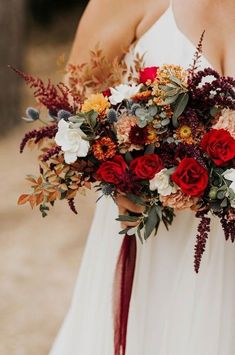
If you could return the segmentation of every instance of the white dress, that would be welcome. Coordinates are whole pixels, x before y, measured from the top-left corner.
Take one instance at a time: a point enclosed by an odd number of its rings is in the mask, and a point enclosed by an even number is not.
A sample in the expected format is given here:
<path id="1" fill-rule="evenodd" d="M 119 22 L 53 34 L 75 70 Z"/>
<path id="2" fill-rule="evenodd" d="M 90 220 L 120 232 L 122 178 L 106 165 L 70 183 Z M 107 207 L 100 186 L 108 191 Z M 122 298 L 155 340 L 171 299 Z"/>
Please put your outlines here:
<path id="1" fill-rule="evenodd" d="M 213 217 L 211 232 L 203 258 L 199 275 L 195 274 L 193 266 L 194 247 L 198 221 L 191 211 L 178 213 L 173 225 L 168 233 L 162 225 L 156 237 L 151 237 L 144 245 L 138 244 L 137 263 L 129 316 L 126 355 L 235 355 L 235 247 L 230 241 L 226 242 L 219 222 Z M 104 198 L 98 203 L 82 262 L 72 304 L 50 355 L 113 355 L 112 287 L 115 267 L 122 240 L 118 235 L 119 225 L 115 220 L 118 214 L 117 209 L 111 199 Z M 145 60 L 147 66 L 169 63 L 179 64 L 187 68 L 191 62 L 196 48 L 177 27 L 172 7 L 171 5 L 160 19 L 142 36 L 135 46 L 135 52 L 146 53 Z M 202 68 L 210 65 L 204 56 L 201 63 Z M 126 60 L 131 61 L 130 54 Z"/>

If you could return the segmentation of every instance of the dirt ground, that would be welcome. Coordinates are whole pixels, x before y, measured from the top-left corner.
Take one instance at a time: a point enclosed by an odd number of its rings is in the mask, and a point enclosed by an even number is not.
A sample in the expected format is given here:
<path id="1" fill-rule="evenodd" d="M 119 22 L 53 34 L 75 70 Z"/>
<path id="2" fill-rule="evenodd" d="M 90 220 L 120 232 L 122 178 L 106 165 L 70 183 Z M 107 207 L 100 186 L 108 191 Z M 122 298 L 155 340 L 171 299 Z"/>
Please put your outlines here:
<path id="1" fill-rule="evenodd" d="M 22 156 L 18 152 L 20 139 L 25 131 L 34 127 L 24 124 L 0 141 L 1 180 L 0 191 L 0 275 L 1 282 L 0 291 L 0 355 L 46 355 L 68 309 L 80 263 L 95 204 L 95 195 L 92 191 L 85 197 L 81 196 L 78 206 L 79 215 L 75 216 L 67 207 L 66 202 L 61 201 L 47 217 L 43 220 L 38 210 L 31 211 L 29 206 L 18 207 L 16 202 L 20 193 L 27 192 L 28 185 L 24 178 L 26 174 L 36 172 L 35 153 L 27 151 Z M 27 60 L 29 71 L 35 75 L 47 74 L 54 77 L 61 75 L 55 72 L 55 63 L 60 55 L 69 51 L 70 43 L 65 45 L 49 46 L 34 45 L 30 47 L 27 54 Z M 24 105 L 30 102 L 27 91 L 24 96 Z"/>

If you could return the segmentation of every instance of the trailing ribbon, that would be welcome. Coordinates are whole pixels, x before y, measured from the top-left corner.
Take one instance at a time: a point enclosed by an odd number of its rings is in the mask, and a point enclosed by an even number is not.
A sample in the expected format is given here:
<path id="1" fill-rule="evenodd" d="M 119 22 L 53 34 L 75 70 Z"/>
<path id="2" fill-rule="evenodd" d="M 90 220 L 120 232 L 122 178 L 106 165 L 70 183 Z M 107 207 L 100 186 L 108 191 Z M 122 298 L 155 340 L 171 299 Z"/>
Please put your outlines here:
<path id="1" fill-rule="evenodd" d="M 114 327 L 114 343 L 115 355 L 125 355 L 126 349 L 127 328 L 130 302 L 135 271 L 136 259 L 137 244 L 135 236 L 130 236 L 126 235 L 123 241 L 120 252 L 116 267 L 114 282 L 113 297 Z"/>

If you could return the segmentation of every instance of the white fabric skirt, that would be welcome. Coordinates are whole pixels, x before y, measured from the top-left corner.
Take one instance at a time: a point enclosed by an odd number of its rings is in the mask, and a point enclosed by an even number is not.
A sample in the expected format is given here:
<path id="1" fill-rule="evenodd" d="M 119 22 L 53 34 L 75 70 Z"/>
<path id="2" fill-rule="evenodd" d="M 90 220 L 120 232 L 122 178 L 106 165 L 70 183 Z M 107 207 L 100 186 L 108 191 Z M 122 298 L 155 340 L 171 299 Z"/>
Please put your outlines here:
<path id="1" fill-rule="evenodd" d="M 195 274 L 193 265 L 194 248 L 199 220 L 195 218 L 193 212 L 183 211 L 178 213 L 169 231 L 161 224 L 157 236 L 149 239 L 142 245 L 138 242 L 137 264 L 129 317 L 126 355 L 235 355 L 235 246 L 230 241 L 226 242 L 219 221 L 212 216 L 211 232 L 203 258 L 199 274 Z M 119 223 L 115 221 L 118 212 L 112 200 L 103 198 L 98 204 L 88 239 L 71 307 L 60 331 L 50 355 L 113 355 L 112 291 L 114 271 L 122 240 L 118 233 L 120 229 Z"/>

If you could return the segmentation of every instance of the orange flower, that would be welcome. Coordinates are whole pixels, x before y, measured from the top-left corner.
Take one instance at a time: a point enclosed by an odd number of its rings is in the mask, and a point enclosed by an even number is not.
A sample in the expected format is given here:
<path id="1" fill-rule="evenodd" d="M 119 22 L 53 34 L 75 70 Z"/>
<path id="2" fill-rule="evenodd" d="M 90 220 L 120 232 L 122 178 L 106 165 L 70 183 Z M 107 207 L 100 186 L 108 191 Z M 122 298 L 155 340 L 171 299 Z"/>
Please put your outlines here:
<path id="1" fill-rule="evenodd" d="M 105 114 L 107 110 L 110 106 L 110 104 L 107 97 L 103 97 L 105 96 L 102 94 L 92 94 L 84 103 L 82 106 L 82 112 L 88 112 L 92 110 L 93 110 L 99 113 L 100 114 Z"/>
<path id="2" fill-rule="evenodd" d="M 148 126 L 147 127 L 147 135 L 146 144 L 150 144 L 158 142 L 159 139 L 157 135 L 156 130 L 150 125 Z"/>
<path id="3" fill-rule="evenodd" d="M 147 90 L 136 94 L 133 98 L 135 100 L 139 101 L 146 100 L 151 96 L 152 92 L 149 90 Z"/>
<path id="4" fill-rule="evenodd" d="M 102 161 L 112 158 L 116 153 L 116 144 L 108 137 L 104 137 L 100 139 L 96 141 L 96 142 L 93 146 L 93 151 L 94 155 L 97 159 Z"/>
<path id="5" fill-rule="evenodd" d="M 188 125 L 183 125 L 177 129 L 176 132 L 177 137 L 179 140 L 188 144 L 192 144 L 193 142 L 192 130 L 191 129 Z"/>

